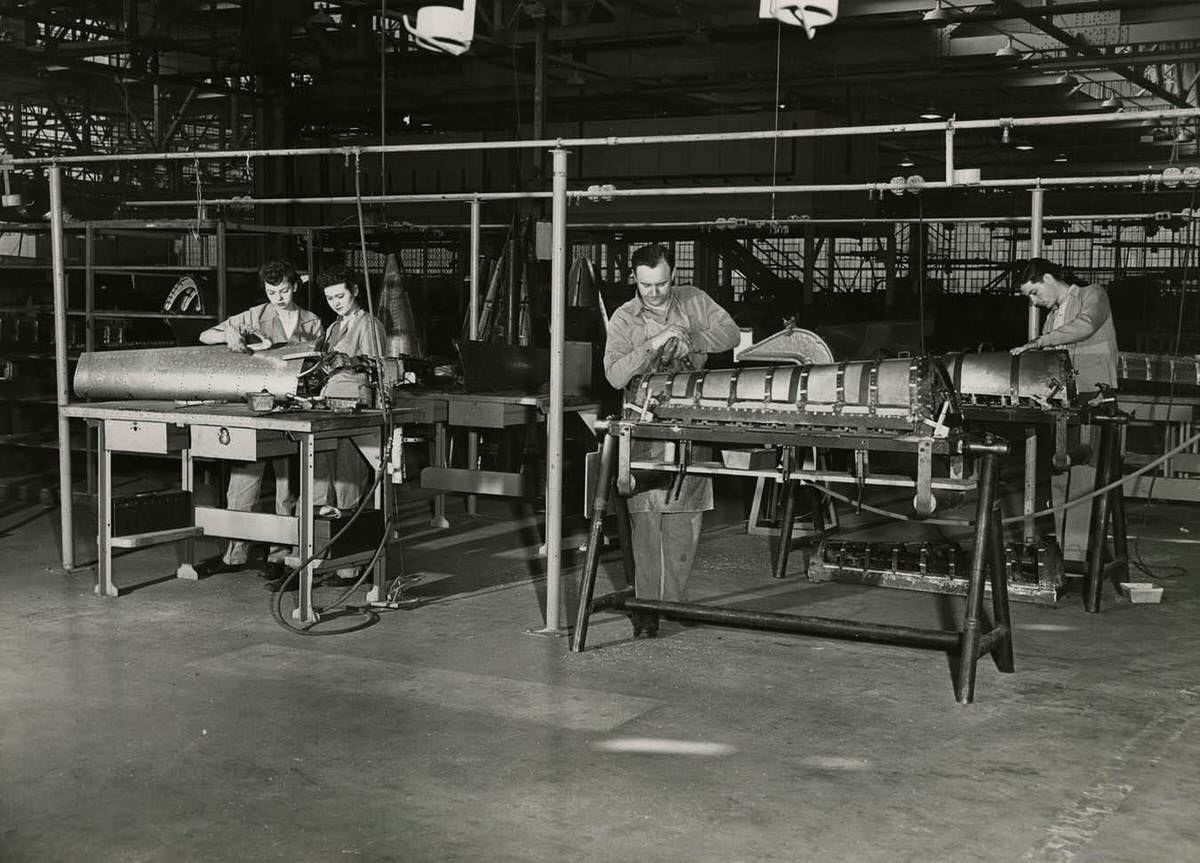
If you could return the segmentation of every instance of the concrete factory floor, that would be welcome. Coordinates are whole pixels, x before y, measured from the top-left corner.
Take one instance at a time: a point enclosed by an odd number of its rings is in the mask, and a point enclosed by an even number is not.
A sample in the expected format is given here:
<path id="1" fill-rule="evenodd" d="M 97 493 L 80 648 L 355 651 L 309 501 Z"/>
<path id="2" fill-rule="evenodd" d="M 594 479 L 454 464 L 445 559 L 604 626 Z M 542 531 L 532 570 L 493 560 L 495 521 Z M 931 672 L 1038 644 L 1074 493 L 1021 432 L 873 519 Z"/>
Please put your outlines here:
<path id="1" fill-rule="evenodd" d="M 625 618 L 596 617 L 587 653 L 571 655 L 565 639 L 535 637 L 546 587 L 533 560 L 539 529 L 529 512 L 491 501 L 470 521 L 454 503 L 448 532 L 428 529 L 428 499 L 403 494 L 408 570 L 423 575 L 410 592 L 425 603 L 350 634 L 308 639 L 285 631 L 271 619 L 268 594 L 254 573 L 224 574 L 196 583 L 159 579 L 175 566 L 171 547 L 141 551 L 117 561 L 117 583 L 152 582 L 112 601 L 92 596 L 92 572 L 57 572 L 57 512 L 22 503 L 0 510 L 0 861 L 568 861 L 1126 861 L 1200 861 L 1200 547 L 1177 542 L 1200 536 L 1196 506 L 1129 503 L 1135 553 L 1165 590 L 1161 605 L 1132 605 L 1106 592 L 1103 614 L 1084 615 L 1076 585 L 1056 609 L 1014 604 L 1017 673 L 1005 676 L 983 661 L 973 706 L 955 704 L 948 658 L 937 652 L 666 622 L 662 638 L 634 641 Z M 769 578 L 768 540 L 745 536 L 738 506 L 726 497 L 709 517 L 694 582 L 695 594 L 719 601 L 831 617 L 938 626 L 960 607 L 958 600 L 899 591 Z M 81 539 L 94 531 L 94 517 L 80 499 L 77 526 Z M 584 535 L 578 523 L 568 533 L 571 546 Z"/>

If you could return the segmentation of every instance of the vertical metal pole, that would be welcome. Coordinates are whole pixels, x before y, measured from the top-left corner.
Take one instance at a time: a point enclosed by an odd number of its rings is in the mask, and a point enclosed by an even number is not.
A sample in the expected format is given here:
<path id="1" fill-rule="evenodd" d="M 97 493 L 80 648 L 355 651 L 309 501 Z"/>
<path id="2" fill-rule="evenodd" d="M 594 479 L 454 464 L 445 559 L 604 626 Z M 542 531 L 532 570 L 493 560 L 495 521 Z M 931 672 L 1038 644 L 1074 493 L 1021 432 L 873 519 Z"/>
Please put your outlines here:
<path id="1" fill-rule="evenodd" d="M 217 247 L 216 252 L 217 317 L 218 321 L 223 321 L 228 317 L 227 304 L 227 274 L 226 270 L 227 258 L 226 244 L 227 240 L 226 224 L 224 219 L 219 219 L 216 224 Z"/>
<path id="2" fill-rule="evenodd" d="M 562 532 L 561 528 L 563 467 L 562 463 L 564 402 L 564 366 L 566 263 L 567 152 L 559 147 L 552 151 L 553 182 L 552 217 L 552 240 L 550 342 L 550 401 L 547 419 L 546 551 L 547 581 L 545 627 L 537 634 L 558 635 L 566 634 L 560 623 L 562 601 L 561 586 L 561 568 Z"/>
<path id="3" fill-rule="evenodd" d="M 59 165 L 53 164 L 48 167 L 51 214 L 51 230 L 55 363 L 58 416 L 57 420 L 59 463 L 59 487 L 61 534 L 61 557 L 63 570 L 71 570 L 74 566 L 71 454 L 69 421 L 63 412 L 69 401 L 69 391 L 67 357 L 67 290 L 65 273 L 61 169 Z"/>
<path id="4" fill-rule="evenodd" d="M 477 198 L 470 202 L 470 247 L 468 335 L 470 340 L 477 340 L 479 336 L 480 264 L 481 201 Z M 467 466 L 470 471 L 476 469 L 478 461 L 479 432 L 471 428 L 467 435 Z M 466 501 L 466 510 L 468 515 L 475 515 L 477 511 L 477 496 L 468 494 Z"/>
<path id="5" fill-rule="evenodd" d="M 85 228 L 85 284 L 84 351 L 90 352 L 95 350 L 95 228 L 89 222 Z M 96 459 L 93 447 L 93 427 L 89 424 L 85 424 L 86 478 L 88 496 L 95 494 Z"/>
<path id="6" fill-rule="evenodd" d="M 1027 426 L 1025 430 L 1024 463 L 1023 527 L 1023 544 L 1027 547 L 1034 545 L 1037 539 L 1033 514 L 1036 510 L 1037 458 L 1037 426 Z M 1042 188 L 1033 188 L 1031 192 L 1031 257 L 1039 257 L 1042 252 L 1042 242 L 1044 191 Z M 1027 312 L 1027 341 L 1036 338 L 1039 334 L 1039 310 L 1030 300 Z"/>
<path id="7" fill-rule="evenodd" d="M 947 123 L 945 134 L 944 146 L 945 164 L 945 182 L 949 185 L 953 185 L 954 181 L 954 141 L 955 131 L 952 118 Z"/>

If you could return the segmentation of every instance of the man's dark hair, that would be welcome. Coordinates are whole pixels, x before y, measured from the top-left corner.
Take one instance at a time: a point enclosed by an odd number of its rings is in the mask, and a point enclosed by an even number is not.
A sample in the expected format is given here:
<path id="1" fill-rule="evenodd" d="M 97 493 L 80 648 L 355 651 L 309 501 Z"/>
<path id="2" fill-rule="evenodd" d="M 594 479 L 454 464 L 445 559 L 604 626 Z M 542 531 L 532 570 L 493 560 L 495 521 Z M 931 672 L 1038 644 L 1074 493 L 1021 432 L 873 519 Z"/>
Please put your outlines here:
<path id="1" fill-rule="evenodd" d="M 652 243 L 636 249 L 631 256 L 631 266 L 635 271 L 639 266 L 655 267 L 661 262 L 666 262 L 669 268 L 674 270 L 674 255 L 670 247 L 657 243 Z"/>
<path id="2" fill-rule="evenodd" d="M 317 288 L 323 291 L 326 287 L 344 282 L 353 295 L 358 296 L 362 286 L 362 279 L 357 269 L 340 265 L 336 265 L 328 269 L 321 271 L 316 280 Z"/>
<path id="3" fill-rule="evenodd" d="M 263 263 L 259 269 L 259 278 L 264 284 L 277 285 L 286 280 L 295 288 L 299 288 L 300 282 L 298 272 L 292 263 L 285 259 L 271 259 Z"/>
<path id="4" fill-rule="evenodd" d="M 1089 284 L 1088 280 L 1080 278 L 1072 269 L 1055 263 L 1042 257 L 1035 257 L 1028 260 L 1021 270 L 1017 282 L 1018 287 L 1027 283 L 1041 281 L 1044 276 L 1048 274 L 1059 281 L 1069 285 L 1085 286 Z"/>

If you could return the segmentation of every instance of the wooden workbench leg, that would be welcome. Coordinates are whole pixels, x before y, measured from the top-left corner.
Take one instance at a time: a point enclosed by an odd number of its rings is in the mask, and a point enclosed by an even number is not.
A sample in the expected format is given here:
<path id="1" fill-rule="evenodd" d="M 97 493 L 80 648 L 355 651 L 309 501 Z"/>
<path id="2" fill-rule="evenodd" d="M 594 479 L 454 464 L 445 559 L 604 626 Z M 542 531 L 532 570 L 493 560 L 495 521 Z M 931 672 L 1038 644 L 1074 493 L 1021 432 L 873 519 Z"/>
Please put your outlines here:
<path id="1" fill-rule="evenodd" d="M 588 546 L 580 584 L 576 622 L 570 645 L 571 652 L 579 652 L 584 649 L 592 606 L 602 544 L 603 524 L 613 490 L 612 483 L 616 441 L 612 435 L 605 435 L 601 447 L 601 455 L 593 503 Z M 623 541 L 623 553 L 627 543 Z"/>
<path id="2" fill-rule="evenodd" d="M 972 702 L 973 698 L 981 635 L 982 604 L 984 591 L 984 569 L 991 550 L 990 543 L 1000 539 L 992 536 L 992 508 L 996 497 L 997 475 L 997 460 L 994 453 L 989 452 L 981 457 L 978 499 L 975 517 L 975 541 L 968 583 L 963 623 L 960 632 L 960 654 L 955 689 L 957 702 L 964 705 Z"/>
<path id="3" fill-rule="evenodd" d="M 447 461 L 448 457 L 447 450 L 447 427 L 445 422 L 434 422 L 434 460 L 438 467 L 448 467 Z M 432 527 L 442 529 L 449 528 L 449 523 L 445 515 L 445 493 L 438 491 L 434 497 L 434 513 L 430 523 Z"/>
<path id="4" fill-rule="evenodd" d="M 97 527 L 97 555 L 96 572 L 97 580 L 94 590 L 96 594 L 102 596 L 115 597 L 119 594 L 112 580 L 112 456 L 107 444 L 104 422 L 98 422 L 97 427 L 97 504 L 98 508 Z"/>
<path id="5" fill-rule="evenodd" d="M 1004 673 L 1011 673 L 1015 670 L 1011 623 L 1008 594 L 1003 521 L 999 497 L 998 493 L 991 509 L 989 553 L 990 581 L 992 592 L 992 609 L 993 627 L 1004 630 L 1004 634 L 993 649 L 992 656 L 998 670 Z"/>
<path id="6" fill-rule="evenodd" d="M 195 554 L 195 542 L 190 538 L 178 544 L 179 554 L 179 563 L 176 570 L 176 577 L 188 580 L 198 580 L 199 576 L 193 565 Z M 181 491 L 194 493 L 194 464 L 190 449 L 181 450 Z M 193 496 L 192 505 L 194 513 L 195 500 Z"/>
<path id="7" fill-rule="evenodd" d="M 316 564 L 311 560 L 314 550 L 314 492 L 315 444 L 314 435 L 310 432 L 300 435 L 299 491 L 297 504 L 298 528 L 298 553 L 302 566 L 299 572 L 298 605 L 292 616 L 303 623 L 314 623 L 318 619 L 312 604 L 312 590 L 313 574 Z"/>

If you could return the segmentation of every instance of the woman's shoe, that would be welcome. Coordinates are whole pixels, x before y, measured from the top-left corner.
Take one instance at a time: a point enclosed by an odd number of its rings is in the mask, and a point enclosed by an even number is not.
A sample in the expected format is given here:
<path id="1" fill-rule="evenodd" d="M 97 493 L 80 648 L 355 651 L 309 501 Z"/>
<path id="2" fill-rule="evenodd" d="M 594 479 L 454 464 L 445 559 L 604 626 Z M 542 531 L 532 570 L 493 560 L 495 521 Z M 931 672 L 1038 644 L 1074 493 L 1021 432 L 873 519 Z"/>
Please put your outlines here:
<path id="1" fill-rule="evenodd" d="M 633 628 L 634 638 L 655 638 L 659 630 L 659 616 L 653 613 L 633 611 L 630 616 Z"/>

